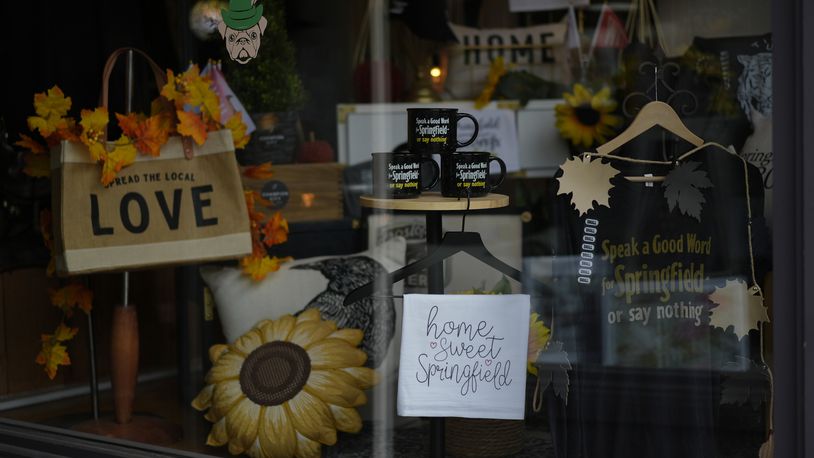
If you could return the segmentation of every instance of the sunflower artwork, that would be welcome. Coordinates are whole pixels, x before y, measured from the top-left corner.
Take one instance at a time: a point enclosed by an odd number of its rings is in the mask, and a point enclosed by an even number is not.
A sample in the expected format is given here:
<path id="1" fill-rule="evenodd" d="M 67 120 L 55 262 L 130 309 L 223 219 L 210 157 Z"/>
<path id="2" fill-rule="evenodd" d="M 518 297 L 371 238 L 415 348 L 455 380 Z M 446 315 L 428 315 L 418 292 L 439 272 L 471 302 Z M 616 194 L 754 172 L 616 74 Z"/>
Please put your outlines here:
<path id="1" fill-rule="evenodd" d="M 573 88 L 573 93 L 564 92 L 563 97 L 566 103 L 555 105 L 556 126 L 563 138 L 570 141 L 574 147 L 588 148 L 604 143 L 613 136 L 617 127 L 621 126 L 623 120 L 620 116 L 613 114 L 617 107 L 617 102 L 610 96 L 610 87 L 605 87 L 594 94 L 591 89 L 577 83 Z"/>
<path id="2" fill-rule="evenodd" d="M 333 321 L 323 320 L 317 309 L 308 309 L 297 316 L 285 315 L 276 320 L 262 321 L 230 345 L 214 345 L 209 352 L 213 365 L 206 378 L 206 385 L 193 401 L 191 406 L 201 411 L 207 410 L 205 418 L 214 423 L 207 440 L 209 446 L 228 446 L 229 452 L 234 455 L 245 453 L 254 458 L 287 457 L 320 457 L 321 445 L 334 445 L 337 440 L 337 431 L 355 433 L 361 431 L 362 421 L 356 408 L 368 402 L 364 390 L 377 384 L 377 374 L 370 368 L 362 367 L 368 356 L 358 348 L 364 333 L 358 329 L 338 329 Z"/>

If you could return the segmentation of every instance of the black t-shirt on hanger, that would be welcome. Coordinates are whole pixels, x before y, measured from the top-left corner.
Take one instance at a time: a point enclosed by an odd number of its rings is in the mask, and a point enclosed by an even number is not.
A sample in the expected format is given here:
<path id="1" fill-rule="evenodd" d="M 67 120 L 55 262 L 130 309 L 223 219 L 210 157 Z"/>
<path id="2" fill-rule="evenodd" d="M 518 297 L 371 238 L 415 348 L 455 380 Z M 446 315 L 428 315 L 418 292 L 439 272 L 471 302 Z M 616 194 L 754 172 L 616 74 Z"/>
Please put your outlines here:
<path id="1" fill-rule="evenodd" d="M 620 173 L 610 180 L 609 207 L 596 205 L 583 216 L 572 206 L 570 194 L 556 196 L 558 241 L 555 254 L 555 276 L 558 280 L 557 297 L 552 301 L 555 338 L 564 342 L 573 366 L 568 404 L 558 409 L 551 425 L 559 458 L 714 457 L 716 420 L 720 396 L 720 368 L 737 355 L 754 359 L 756 347 L 749 337 L 738 339 L 733 333 L 710 327 L 709 311 L 714 305 L 707 296 L 730 280 L 740 279 L 752 286 L 747 226 L 748 222 L 744 161 L 717 146 L 707 145 L 680 162 L 698 162 L 697 169 L 706 173 L 713 186 L 699 189 L 704 199 L 699 218 L 682 214 L 678 207 L 670 211 L 662 182 L 631 182 L 624 176 L 667 175 L 673 164 L 645 164 L 605 158 Z M 763 199 L 759 171 L 747 164 L 753 225 L 761 225 Z M 762 241 L 756 240 L 758 255 Z"/>

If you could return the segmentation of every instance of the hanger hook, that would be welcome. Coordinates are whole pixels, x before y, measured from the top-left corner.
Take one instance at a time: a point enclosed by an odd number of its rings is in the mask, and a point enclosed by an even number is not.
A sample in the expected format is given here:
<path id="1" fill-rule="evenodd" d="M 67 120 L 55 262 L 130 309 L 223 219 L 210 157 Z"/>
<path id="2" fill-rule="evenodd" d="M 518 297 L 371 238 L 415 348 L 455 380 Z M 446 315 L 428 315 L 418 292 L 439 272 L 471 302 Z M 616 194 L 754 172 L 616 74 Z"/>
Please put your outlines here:
<path id="1" fill-rule="evenodd" d="M 467 203 L 465 211 L 462 217 L 462 219 L 461 232 L 465 232 L 465 228 L 466 216 L 469 211 L 470 211 L 471 197 L 471 188 L 466 188 Z"/>
<path id="2" fill-rule="evenodd" d="M 658 91 L 659 79 L 659 69 L 658 65 L 654 65 L 654 88 L 655 92 L 654 96 L 656 101 L 659 101 Z"/>

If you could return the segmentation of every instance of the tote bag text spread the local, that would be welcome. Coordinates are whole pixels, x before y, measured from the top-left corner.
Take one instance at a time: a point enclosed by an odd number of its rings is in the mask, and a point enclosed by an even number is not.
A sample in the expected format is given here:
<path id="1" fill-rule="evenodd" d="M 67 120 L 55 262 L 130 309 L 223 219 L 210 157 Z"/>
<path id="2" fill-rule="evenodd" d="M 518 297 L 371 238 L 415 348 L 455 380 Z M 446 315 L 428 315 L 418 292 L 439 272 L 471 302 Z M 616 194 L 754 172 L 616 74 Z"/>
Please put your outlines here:
<path id="1" fill-rule="evenodd" d="M 128 269 L 152 266 L 237 258 L 252 253 L 250 227 L 231 132 L 227 129 L 209 133 L 205 144 L 185 148 L 181 137 L 172 136 L 162 148 L 158 157 L 138 156 L 135 163 L 121 170 L 113 182 L 106 187 L 100 183 L 100 167 L 92 158 L 82 143 L 63 141 L 52 154 L 52 207 L 57 273 L 70 274 Z M 105 88 L 116 57 L 121 54 L 120 49 L 109 58 L 103 79 Z M 158 82 L 160 75 L 157 65 L 149 60 Z"/>

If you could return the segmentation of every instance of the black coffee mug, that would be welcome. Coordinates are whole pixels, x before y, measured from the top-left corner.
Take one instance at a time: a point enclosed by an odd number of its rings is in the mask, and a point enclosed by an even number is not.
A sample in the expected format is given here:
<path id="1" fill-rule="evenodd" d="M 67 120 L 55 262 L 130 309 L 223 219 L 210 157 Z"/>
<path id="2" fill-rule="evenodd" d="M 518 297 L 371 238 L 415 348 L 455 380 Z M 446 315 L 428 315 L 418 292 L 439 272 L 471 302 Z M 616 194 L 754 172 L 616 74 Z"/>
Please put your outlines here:
<path id="1" fill-rule="evenodd" d="M 478 135 L 479 127 L 477 120 L 471 115 L 467 113 L 458 113 L 458 109 L 442 108 L 409 108 L 408 113 L 408 143 L 410 152 L 425 154 L 441 154 L 455 152 L 457 148 L 466 146 L 474 142 Z M 457 142 L 457 130 L 458 122 L 464 118 L 469 118 L 474 124 L 474 131 L 470 139 L 464 142 Z"/>
<path id="2" fill-rule="evenodd" d="M 468 195 L 472 197 L 484 196 L 500 185 L 506 176 L 506 166 L 503 160 L 487 152 L 458 152 L 453 154 L 442 155 L 441 159 L 442 177 L 441 187 L 443 196 L 450 197 L 464 197 Z M 497 161 L 500 167 L 499 175 L 490 177 L 490 165 L 491 161 Z"/>
<path id="3" fill-rule="evenodd" d="M 419 196 L 423 190 L 427 190 L 433 187 L 438 181 L 440 174 L 439 166 L 431 157 L 409 152 L 381 152 L 372 154 L 373 193 L 375 197 L 386 198 L 411 198 Z M 431 181 L 428 185 L 422 185 L 421 165 L 425 163 L 431 164 L 434 172 Z"/>

